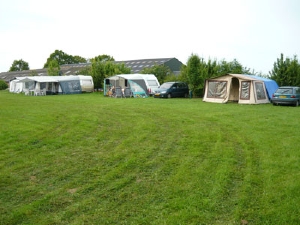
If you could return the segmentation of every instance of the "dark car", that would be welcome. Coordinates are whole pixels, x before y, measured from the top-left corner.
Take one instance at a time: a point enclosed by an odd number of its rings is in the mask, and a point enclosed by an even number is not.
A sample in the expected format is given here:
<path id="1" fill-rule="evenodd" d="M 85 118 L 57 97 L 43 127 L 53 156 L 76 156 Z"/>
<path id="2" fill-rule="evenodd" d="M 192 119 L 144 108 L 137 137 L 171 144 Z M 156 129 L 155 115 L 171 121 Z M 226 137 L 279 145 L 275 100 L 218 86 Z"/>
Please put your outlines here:
<path id="1" fill-rule="evenodd" d="M 165 98 L 182 97 L 188 97 L 189 93 L 189 89 L 187 84 L 183 82 L 164 82 L 155 92 L 154 97 L 157 98 Z"/>
<path id="2" fill-rule="evenodd" d="M 282 86 L 281 88 L 280 86 L 272 96 L 271 103 L 272 101 L 273 105 L 290 105 L 299 106 L 300 96 L 300 87 L 292 86 Z"/>

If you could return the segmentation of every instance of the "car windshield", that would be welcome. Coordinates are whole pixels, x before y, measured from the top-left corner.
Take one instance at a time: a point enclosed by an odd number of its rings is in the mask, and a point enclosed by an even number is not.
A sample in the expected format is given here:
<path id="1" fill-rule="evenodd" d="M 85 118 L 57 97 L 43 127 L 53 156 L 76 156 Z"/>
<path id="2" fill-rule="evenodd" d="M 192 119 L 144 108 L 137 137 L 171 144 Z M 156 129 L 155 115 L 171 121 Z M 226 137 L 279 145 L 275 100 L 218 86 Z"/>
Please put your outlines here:
<path id="1" fill-rule="evenodd" d="M 174 83 L 165 83 L 161 85 L 160 88 L 165 89 L 169 89 L 173 84 Z"/>
<path id="2" fill-rule="evenodd" d="M 281 88 L 277 90 L 276 93 L 281 94 L 292 94 L 293 91 L 292 88 Z"/>

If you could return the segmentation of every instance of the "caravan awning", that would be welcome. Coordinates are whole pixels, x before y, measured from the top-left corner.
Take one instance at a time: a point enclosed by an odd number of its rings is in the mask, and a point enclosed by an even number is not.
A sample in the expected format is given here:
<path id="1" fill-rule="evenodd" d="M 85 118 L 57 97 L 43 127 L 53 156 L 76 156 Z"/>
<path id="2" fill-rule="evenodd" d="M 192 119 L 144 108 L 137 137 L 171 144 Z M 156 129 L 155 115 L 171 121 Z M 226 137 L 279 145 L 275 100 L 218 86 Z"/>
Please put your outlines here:
<path id="1" fill-rule="evenodd" d="M 57 82 L 59 81 L 50 77 L 42 76 L 44 77 L 26 77 L 23 79 L 21 79 L 17 82 L 27 82 L 34 81 L 42 83 L 43 82 Z"/>

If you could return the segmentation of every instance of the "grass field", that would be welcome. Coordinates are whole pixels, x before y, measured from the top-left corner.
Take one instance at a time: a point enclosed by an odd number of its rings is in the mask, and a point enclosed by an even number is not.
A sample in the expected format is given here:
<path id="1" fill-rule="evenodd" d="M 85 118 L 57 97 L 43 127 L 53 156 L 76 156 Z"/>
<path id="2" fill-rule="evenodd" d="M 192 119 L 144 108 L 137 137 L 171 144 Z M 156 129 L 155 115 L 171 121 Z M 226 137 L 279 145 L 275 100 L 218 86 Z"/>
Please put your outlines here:
<path id="1" fill-rule="evenodd" d="M 206 103 L 199 99 L 118 99 L 105 97 L 100 93 L 52 96 L 27 96 L 0 91 L 0 224 L 158 224 L 300 224 L 300 128 L 300 107 L 282 107 L 269 104 L 259 105 L 220 104 Z"/>

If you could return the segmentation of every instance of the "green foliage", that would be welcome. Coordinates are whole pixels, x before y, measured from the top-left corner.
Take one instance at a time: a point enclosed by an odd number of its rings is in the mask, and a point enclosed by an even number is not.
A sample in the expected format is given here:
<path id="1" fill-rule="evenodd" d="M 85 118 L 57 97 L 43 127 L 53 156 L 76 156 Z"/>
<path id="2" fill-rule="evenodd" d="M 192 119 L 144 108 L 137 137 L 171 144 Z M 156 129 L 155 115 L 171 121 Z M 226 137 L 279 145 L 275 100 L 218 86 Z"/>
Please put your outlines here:
<path id="1" fill-rule="evenodd" d="M 243 67 L 235 58 L 232 62 L 228 62 L 224 60 L 217 62 L 217 60 L 212 60 L 210 59 L 206 62 L 204 59 L 192 54 L 188 60 L 187 66 L 182 66 L 181 70 L 180 79 L 188 83 L 191 91 L 193 91 L 193 95 L 202 97 L 204 88 L 205 79 L 218 76 L 224 75 L 228 73 L 243 74 L 250 74 L 250 69 Z"/>
<path id="2" fill-rule="evenodd" d="M 300 86 L 300 65 L 296 55 L 295 55 L 293 59 L 288 57 L 284 58 L 284 56 L 281 52 L 281 57 L 276 59 L 278 60 L 274 63 L 273 68 L 271 72 L 269 72 L 271 79 L 275 80 L 279 86 Z"/>
<path id="3" fill-rule="evenodd" d="M 207 71 L 204 64 L 204 60 L 199 58 L 199 56 L 193 54 L 189 57 L 186 68 L 186 72 L 188 80 L 189 87 L 192 92 L 195 93 L 195 91 L 200 89 L 203 88 L 205 77 L 206 79 Z"/>
<path id="4" fill-rule="evenodd" d="M 70 64 L 86 63 L 87 61 L 87 60 L 79 56 L 75 56 L 69 55 L 66 53 L 60 50 L 55 50 L 54 53 L 50 54 L 50 57 L 46 60 L 48 61 L 44 64 L 44 68 L 48 68 L 50 66 L 50 62 L 54 60 L 56 60 L 57 61 L 59 65 Z"/>
<path id="5" fill-rule="evenodd" d="M 107 61 L 100 58 L 96 58 L 92 60 L 91 68 L 84 72 L 90 72 L 90 74 L 93 78 L 95 88 L 102 88 L 103 86 L 104 79 L 107 77 L 118 74 L 130 74 L 131 70 L 123 64 L 116 64 L 112 61 Z"/>
<path id="6" fill-rule="evenodd" d="M 49 76 L 59 76 L 60 74 L 60 67 L 58 61 L 54 59 L 55 60 L 51 60 L 49 63 L 48 67 L 47 72 Z"/>
<path id="7" fill-rule="evenodd" d="M 169 74 L 171 75 L 167 75 L 164 80 L 164 82 L 180 81 L 182 81 L 181 76 L 179 75 Z M 161 82 L 160 84 L 162 84 Z"/>
<path id="8" fill-rule="evenodd" d="M 222 60 L 217 66 L 217 75 L 224 75 L 228 73 L 237 74 L 250 74 L 250 69 L 247 68 L 242 66 L 235 58 L 233 61 L 229 62 Z"/>
<path id="9" fill-rule="evenodd" d="M 169 67 L 168 67 L 164 65 L 154 65 L 153 67 L 149 68 L 144 68 L 141 72 L 141 74 L 154 74 L 157 78 L 160 84 L 164 83 L 167 76 L 172 75 L 172 72 Z"/>
<path id="10" fill-rule="evenodd" d="M 91 66 L 88 66 L 84 68 L 77 72 L 78 75 L 89 75 L 93 77 L 94 84 L 95 88 L 101 88 L 103 87 L 103 83 L 105 78 L 116 74 L 130 74 L 131 70 L 122 63 L 123 64 L 115 64 L 114 61 L 113 57 L 112 57 L 108 55 L 100 55 L 96 57 L 91 59 Z"/>
<path id="11" fill-rule="evenodd" d="M 3 80 L 0 79 L 0 90 L 4 90 L 8 88 L 8 87 L 7 83 Z"/>
<path id="12" fill-rule="evenodd" d="M 19 60 L 14 60 L 14 63 L 13 61 L 11 68 L 10 66 L 9 72 L 16 71 L 30 70 L 29 69 L 29 64 L 23 60 L 21 59 Z"/>
<path id="13" fill-rule="evenodd" d="M 5 91 L 0 93 L 0 113 L 1 117 L 0 136 L 0 224 L 104 224 L 228 224 L 232 225 L 245 224 L 285 224 L 294 225 L 299 224 L 300 179 L 299 122 L 299 107 L 275 107 L 270 104 L 259 105 L 217 104 L 206 103 L 198 99 L 170 99 L 138 98 L 124 99 L 108 98 L 96 92 L 91 94 L 36 97 L 14 94 Z M 278 134 L 289 134 L 284 137 L 278 142 Z"/>
<path id="14" fill-rule="evenodd" d="M 91 59 L 91 61 L 105 62 L 110 61 L 115 61 L 113 57 L 105 54 L 101 55 L 99 55 Z"/>

